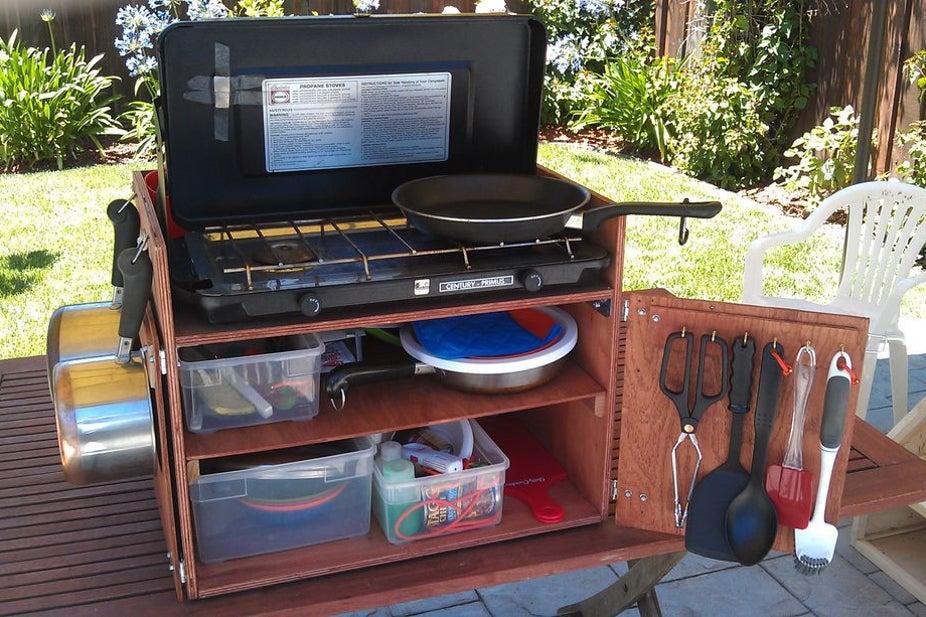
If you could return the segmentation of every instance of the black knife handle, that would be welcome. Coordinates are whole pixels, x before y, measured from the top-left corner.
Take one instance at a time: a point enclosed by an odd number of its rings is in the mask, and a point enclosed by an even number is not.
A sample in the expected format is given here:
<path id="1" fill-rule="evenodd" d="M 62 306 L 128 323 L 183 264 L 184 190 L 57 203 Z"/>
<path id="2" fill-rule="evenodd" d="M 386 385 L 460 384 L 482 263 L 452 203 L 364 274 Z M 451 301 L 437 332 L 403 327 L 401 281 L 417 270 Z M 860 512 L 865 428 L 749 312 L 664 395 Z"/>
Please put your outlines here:
<path id="1" fill-rule="evenodd" d="M 755 340 L 747 336 L 745 342 L 742 337 L 737 337 L 733 343 L 732 377 L 729 399 L 729 410 L 736 414 L 747 414 L 750 409 L 755 349 Z"/>
<path id="2" fill-rule="evenodd" d="M 751 478 L 764 478 L 768 446 L 777 412 L 779 400 L 781 382 L 783 377 L 781 368 L 771 353 L 773 349 L 781 356 L 785 353 L 781 344 L 769 343 L 763 349 L 761 362 L 755 418 L 755 436 L 751 474 Z"/>
<path id="3" fill-rule="evenodd" d="M 126 249 L 135 247 L 139 235 L 140 227 L 139 213 L 130 200 L 115 200 L 107 206 L 107 215 L 114 227 L 114 246 L 112 264 L 111 284 L 115 287 L 124 287 L 124 281 L 117 262 L 120 253 Z"/>

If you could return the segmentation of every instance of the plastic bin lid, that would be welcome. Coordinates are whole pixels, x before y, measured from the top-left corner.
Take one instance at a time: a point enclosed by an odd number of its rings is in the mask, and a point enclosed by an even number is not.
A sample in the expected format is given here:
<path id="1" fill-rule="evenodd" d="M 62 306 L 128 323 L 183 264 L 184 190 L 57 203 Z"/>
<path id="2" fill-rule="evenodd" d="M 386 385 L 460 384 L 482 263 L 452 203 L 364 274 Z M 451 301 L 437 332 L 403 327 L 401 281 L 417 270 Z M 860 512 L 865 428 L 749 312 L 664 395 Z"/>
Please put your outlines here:
<path id="1" fill-rule="evenodd" d="M 474 172 L 535 173 L 546 39 L 542 24 L 531 17 L 515 15 L 418 15 L 243 19 L 175 23 L 163 31 L 157 45 L 162 94 L 157 107 L 165 151 L 166 184 L 176 221 L 191 230 L 212 224 L 312 218 L 342 210 L 389 204 L 392 190 L 404 181 L 437 174 Z"/>

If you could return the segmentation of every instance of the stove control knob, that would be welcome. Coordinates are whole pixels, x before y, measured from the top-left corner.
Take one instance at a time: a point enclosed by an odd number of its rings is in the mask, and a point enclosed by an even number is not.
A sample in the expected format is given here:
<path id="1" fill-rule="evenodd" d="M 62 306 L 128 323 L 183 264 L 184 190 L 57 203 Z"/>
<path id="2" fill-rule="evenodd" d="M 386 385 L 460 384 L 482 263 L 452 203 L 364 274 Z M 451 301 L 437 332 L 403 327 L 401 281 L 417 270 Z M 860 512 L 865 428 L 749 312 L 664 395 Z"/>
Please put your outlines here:
<path id="1" fill-rule="evenodd" d="M 527 291 L 532 292 L 537 292 L 543 287 L 543 279 L 540 273 L 533 269 L 528 269 L 521 273 L 520 278 L 520 282 Z"/>
<path id="2" fill-rule="evenodd" d="M 310 317 L 316 316 L 320 313 L 322 306 L 318 297 L 312 294 L 306 294 L 300 298 L 300 310 L 305 316 Z"/>

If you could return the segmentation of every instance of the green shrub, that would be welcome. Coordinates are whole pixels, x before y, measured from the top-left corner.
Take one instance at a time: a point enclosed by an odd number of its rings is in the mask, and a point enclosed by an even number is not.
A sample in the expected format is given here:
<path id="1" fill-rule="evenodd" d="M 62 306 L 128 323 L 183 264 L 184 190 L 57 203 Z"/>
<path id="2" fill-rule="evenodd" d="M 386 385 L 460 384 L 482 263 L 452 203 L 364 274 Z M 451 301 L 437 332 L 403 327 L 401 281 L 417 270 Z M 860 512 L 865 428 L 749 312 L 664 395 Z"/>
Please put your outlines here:
<path id="1" fill-rule="evenodd" d="M 157 141 L 154 105 L 151 101 L 140 99 L 131 102 L 120 116 L 120 120 L 127 128 L 121 131 L 120 140 L 134 144 L 136 159 L 147 160 L 153 159 L 157 151 Z"/>
<path id="2" fill-rule="evenodd" d="M 54 54 L 49 50 L 22 47 L 15 30 L 7 41 L 0 39 L 0 168 L 13 169 L 28 167 L 40 162 L 54 160 L 61 169 L 65 159 L 74 157 L 91 144 L 102 151 L 100 136 L 117 134 L 119 127 L 111 112 L 111 105 L 115 99 L 110 88 L 116 77 L 101 75 L 98 66 L 102 53 L 88 61 L 83 46 L 79 50 L 75 44 Z"/>
<path id="3" fill-rule="evenodd" d="M 548 37 L 546 82 L 544 92 L 542 120 L 544 124 L 562 125 L 568 122 L 575 111 L 582 111 L 589 91 L 589 77 L 602 73 L 607 63 L 625 52 L 653 20 L 654 4 L 652 0 L 627 1 L 623 0 L 528 0 L 532 13 L 544 23 Z"/>
<path id="4" fill-rule="evenodd" d="M 578 112 L 574 112 L 575 119 L 571 125 L 573 129 L 580 130 L 589 126 L 595 126 L 615 131 L 628 145 L 639 151 L 658 151 L 660 160 L 665 161 L 667 157 L 667 144 L 669 137 L 667 101 L 677 87 L 675 74 L 676 68 L 674 60 L 663 57 L 651 59 L 641 54 L 628 54 L 613 60 L 606 66 L 603 75 L 592 78 L 585 108 Z"/>
<path id="5" fill-rule="evenodd" d="M 819 125 L 799 137 L 785 153 L 785 157 L 796 158 L 797 162 L 787 168 L 780 168 L 775 171 L 775 177 L 788 191 L 813 203 L 817 202 L 852 183 L 858 141 L 859 119 L 851 105 L 843 108 L 836 107 L 830 108 L 830 115 Z"/>
<path id="6" fill-rule="evenodd" d="M 769 138 L 769 127 L 762 119 L 758 94 L 736 78 L 723 76 L 721 72 L 705 68 L 688 72 L 677 90 L 669 98 L 666 104 L 672 111 L 672 135 L 668 144 L 671 164 L 684 172 L 727 189 L 736 189 L 753 185 L 768 177 L 777 157 Z"/>
<path id="7" fill-rule="evenodd" d="M 815 66 L 817 55 L 816 49 L 809 44 L 812 20 L 817 13 L 819 0 L 714 0 L 714 13 L 707 35 L 709 42 L 705 53 L 724 60 L 718 67 L 722 68 L 724 75 L 738 79 L 755 92 L 758 112 L 764 122 L 770 126 L 769 139 L 780 150 L 785 147 L 792 128 L 800 111 L 806 107 L 815 87 L 808 79 L 808 71 Z"/>

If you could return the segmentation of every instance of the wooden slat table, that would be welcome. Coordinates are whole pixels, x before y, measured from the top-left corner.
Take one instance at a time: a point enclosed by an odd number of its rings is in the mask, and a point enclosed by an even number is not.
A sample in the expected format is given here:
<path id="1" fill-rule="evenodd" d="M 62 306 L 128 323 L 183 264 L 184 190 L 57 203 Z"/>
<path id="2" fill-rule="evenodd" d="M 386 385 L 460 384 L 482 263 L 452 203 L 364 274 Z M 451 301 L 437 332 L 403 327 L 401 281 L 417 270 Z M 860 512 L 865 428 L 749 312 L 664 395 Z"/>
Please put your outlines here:
<path id="1" fill-rule="evenodd" d="M 396 602 L 395 583 L 400 580 L 406 599 L 453 592 L 487 584 L 482 565 L 492 559 L 493 585 L 580 568 L 682 551 L 680 538 L 616 526 L 610 519 L 600 524 L 505 543 L 503 552 L 495 545 L 476 548 L 227 596 L 182 604 L 176 601 L 151 480 L 135 480 L 81 488 L 66 483 L 59 467 L 51 400 L 48 393 L 44 357 L 0 361 L 0 615 L 42 615 L 80 617 L 87 615 L 272 615 L 300 615 L 331 614 L 361 605 L 374 606 Z M 922 464 L 861 420 L 857 422 L 841 514 L 851 516 L 926 499 L 922 478 Z M 421 583 L 411 587 L 406 582 L 416 573 Z"/>

